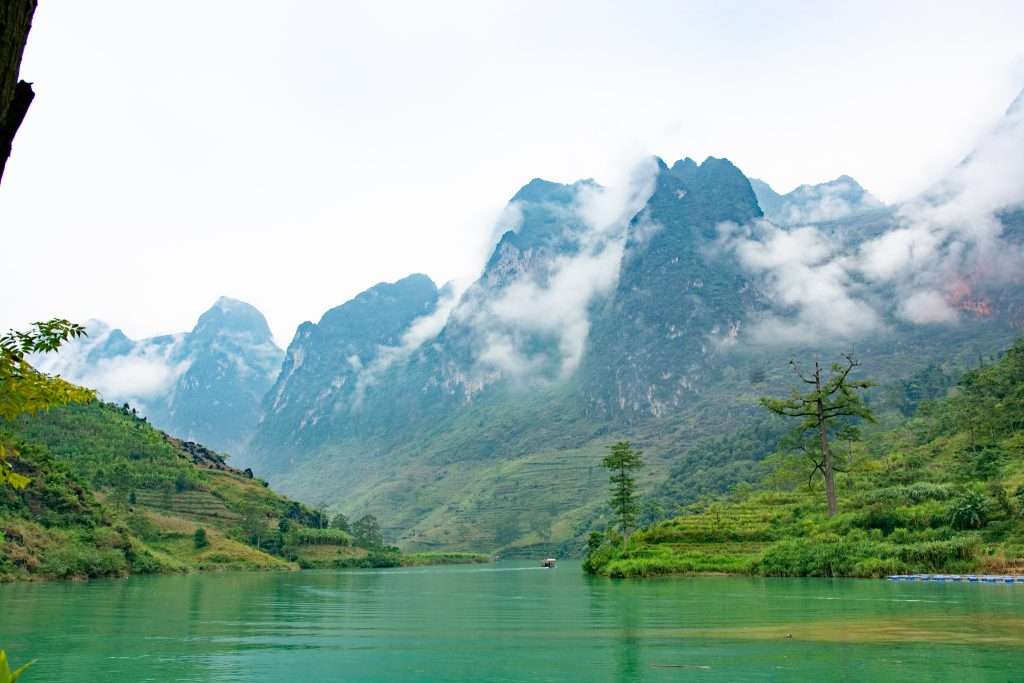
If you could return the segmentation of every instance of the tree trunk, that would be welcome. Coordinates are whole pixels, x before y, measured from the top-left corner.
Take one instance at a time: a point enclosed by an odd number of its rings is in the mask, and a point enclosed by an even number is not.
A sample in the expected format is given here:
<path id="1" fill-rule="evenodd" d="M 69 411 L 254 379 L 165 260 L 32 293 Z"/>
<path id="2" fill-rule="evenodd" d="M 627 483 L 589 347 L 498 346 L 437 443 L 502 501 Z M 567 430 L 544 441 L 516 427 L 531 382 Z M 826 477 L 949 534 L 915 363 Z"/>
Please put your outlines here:
<path id="1" fill-rule="evenodd" d="M 624 501 L 623 503 L 621 523 L 623 536 L 623 547 L 628 548 L 629 532 L 627 520 L 627 515 Z M 619 486 L 620 496 L 624 499 L 624 485 L 626 472 L 624 467 L 620 467 L 620 477 L 621 477 Z"/>
<path id="2" fill-rule="evenodd" d="M 821 393 L 821 368 L 816 360 L 815 367 L 815 384 L 818 395 L 816 403 L 819 438 L 822 460 L 822 467 L 825 483 L 828 512 L 830 518 L 837 513 L 837 502 L 835 490 L 832 457 L 828 442 L 827 425 L 824 413 L 824 403 Z"/>
<path id="3" fill-rule="evenodd" d="M 25 116 L 34 96 L 31 85 L 18 79 L 23 54 L 31 26 L 32 17 L 36 8 L 36 0 L 0 0 L 0 181 L 7 161 L 11 153 L 14 137 Z"/>

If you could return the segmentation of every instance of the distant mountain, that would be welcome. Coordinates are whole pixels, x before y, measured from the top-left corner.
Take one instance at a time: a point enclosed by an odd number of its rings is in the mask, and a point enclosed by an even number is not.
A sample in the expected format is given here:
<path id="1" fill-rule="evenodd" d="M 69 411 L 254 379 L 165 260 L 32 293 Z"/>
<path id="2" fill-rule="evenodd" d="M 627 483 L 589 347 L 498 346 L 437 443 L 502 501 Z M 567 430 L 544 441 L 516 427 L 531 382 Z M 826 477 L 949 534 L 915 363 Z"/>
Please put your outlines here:
<path id="1" fill-rule="evenodd" d="M 923 327 L 898 316 L 907 297 L 926 285 L 924 268 L 914 278 L 865 282 L 860 263 L 883 235 L 915 216 L 883 206 L 849 177 L 779 195 L 750 180 L 727 159 L 685 160 L 670 165 L 653 159 L 628 197 L 609 209 L 610 192 L 589 179 L 566 185 L 534 178 L 510 199 L 496 245 L 479 278 L 463 292 L 436 288 L 424 275 L 377 286 L 297 330 L 278 382 L 264 401 L 264 415 L 249 453 L 253 466 L 289 494 L 353 514 L 371 512 L 381 519 L 388 537 L 411 549 L 470 547 L 509 554 L 549 552 L 582 536 L 600 516 L 606 481 L 598 463 L 609 440 L 631 437 L 647 454 L 649 482 L 654 486 L 672 474 L 674 486 L 722 490 L 744 480 L 749 467 L 721 459 L 695 464 L 685 456 L 709 437 L 761 418 L 756 397 L 766 392 L 765 381 L 785 386 L 789 357 L 846 351 L 854 337 L 832 336 L 833 318 L 852 318 L 875 306 L 880 319 L 874 335 L 856 338 L 856 348 L 878 378 L 901 379 L 938 358 L 958 363 L 1005 346 L 1024 317 L 1006 285 L 991 291 L 969 279 L 923 298 L 923 305 L 949 306 L 962 323 Z M 755 338 L 750 332 L 766 323 L 801 328 L 817 341 Z M 814 307 L 820 289 L 835 305 Z M 1013 212 L 1005 218 L 1010 233 L 1018 223 Z M 781 227 L 762 226 L 762 215 Z"/>
<path id="2" fill-rule="evenodd" d="M 276 458 L 267 469 L 282 468 L 295 454 L 313 452 L 333 435 L 338 436 L 349 430 L 346 423 L 360 417 L 362 397 L 377 371 L 383 370 L 389 354 L 401 348 L 403 335 L 417 319 L 432 314 L 439 302 L 439 291 L 428 276 L 415 274 L 394 283 L 380 283 L 350 301 L 326 312 L 318 323 L 305 322 L 300 325 L 286 352 L 279 376 L 263 400 L 263 416 L 254 448 L 258 451 L 271 452 L 288 458 Z"/>
<path id="3" fill-rule="evenodd" d="M 280 358 L 261 319 L 220 304 L 191 333 L 134 342 L 114 329 L 96 333 L 79 351 L 82 383 L 100 388 L 105 397 L 136 397 L 156 423 L 215 444 L 242 443 L 256 425 L 243 460 L 289 495 L 353 515 L 376 514 L 389 540 L 411 549 L 470 548 L 522 555 L 569 550 L 602 519 L 607 480 L 599 464 L 608 442 L 628 437 L 645 452 L 644 489 L 653 491 L 670 479 L 672 491 L 721 492 L 745 480 L 772 446 L 737 447 L 743 458 L 708 450 L 709 438 L 739 430 L 769 436 L 757 398 L 793 383 L 790 358 L 830 358 L 853 347 L 871 377 L 893 383 L 937 362 L 963 367 L 1006 346 L 1024 327 L 1024 223 L 1018 165 L 1024 145 L 1021 106 L 1014 106 L 1000 126 L 933 191 L 899 206 L 883 206 L 849 176 L 780 195 L 724 159 L 647 160 L 623 188 L 606 188 L 589 179 L 567 184 L 534 178 L 511 197 L 497 227 L 494 251 L 469 287 L 438 286 L 422 274 L 375 286 L 298 328 L 275 381 L 273 368 Z"/>
<path id="4" fill-rule="evenodd" d="M 394 283 L 381 283 L 326 313 L 318 324 L 302 323 L 288 349 L 279 379 L 264 401 L 264 413 L 251 449 L 252 462 L 266 472 L 279 472 L 310 460 L 322 448 L 346 444 L 361 453 L 377 452 L 404 441 L 420 427 L 436 425 L 516 373 L 522 363 L 543 376 L 558 376 L 557 342 L 543 330 L 524 330 L 515 324 L 517 298 L 524 283 L 547 283 L 559 258 L 579 255 L 586 226 L 574 209 L 579 193 L 599 188 L 592 180 L 566 185 L 534 179 L 512 197 L 499 240 L 477 281 L 460 294 L 450 284 L 439 290 L 425 275 L 413 275 Z M 531 358 L 519 359 L 502 353 L 513 347 L 529 346 Z M 518 335 L 513 343 L 505 334 Z"/>
<path id="5" fill-rule="evenodd" d="M 850 176 L 842 175 L 834 180 L 815 185 L 802 185 L 787 194 L 779 194 L 766 182 L 751 177 L 750 183 L 765 217 L 777 224 L 783 226 L 813 224 L 845 219 L 883 209 L 884 205 Z"/>
<path id="6" fill-rule="evenodd" d="M 246 445 L 258 420 L 261 401 L 277 375 L 283 354 L 275 344 L 264 316 L 255 307 L 243 302 L 223 297 L 201 316 L 192 332 L 154 337 L 137 341 L 99 321 L 91 321 L 87 326 L 90 336 L 66 346 L 59 354 L 39 358 L 39 367 L 45 371 L 58 373 L 71 381 L 97 389 L 105 400 L 130 404 L 157 426 L 186 439 L 201 441 L 220 451 L 238 453 Z"/>

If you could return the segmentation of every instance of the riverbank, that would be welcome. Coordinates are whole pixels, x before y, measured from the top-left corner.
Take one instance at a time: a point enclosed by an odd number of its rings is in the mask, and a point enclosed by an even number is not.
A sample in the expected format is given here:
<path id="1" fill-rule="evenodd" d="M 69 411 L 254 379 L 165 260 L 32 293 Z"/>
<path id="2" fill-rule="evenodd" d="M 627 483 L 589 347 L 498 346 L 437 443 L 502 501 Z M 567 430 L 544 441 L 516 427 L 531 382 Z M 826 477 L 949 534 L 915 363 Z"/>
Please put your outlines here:
<path id="1" fill-rule="evenodd" d="M 225 456 L 202 446 L 170 437 L 125 407 L 95 402 L 59 408 L 11 422 L 0 422 L 0 434 L 18 447 L 18 457 L 9 459 L 16 472 L 30 481 L 23 489 L 0 485 L 0 582 L 115 578 L 141 574 L 246 571 L 291 571 L 303 568 L 362 568 L 489 562 L 489 556 L 472 553 L 403 553 L 394 547 L 381 547 L 381 541 L 360 540 L 345 530 L 329 527 L 326 514 L 279 495 L 250 472 L 228 466 Z"/>
<path id="2" fill-rule="evenodd" d="M 809 462 L 805 452 L 777 452 L 762 463 L 762 480 L 755 486 L 745 484 L 723 497 L 686 506 L 676 516 L 634 533 L 626 546 L 615 532 L 591 536 L 585 568 L 592 573 L 621 578 L 694 573 L 721 573 L 793 577 L 807 576 L 881 578 L 892 575 L 941 574 L 1024 575 L 1024 344 L 1021 340 L 994 364 L 966 373 L 957 387 L 942 399 L 922 403 L 913 417 L 890 415 L 883 417 L 885 424 L 835 444 L 842 471 L 836 473 L 839 513 L 829 516 L 819 480 L 808 480 Z"/>

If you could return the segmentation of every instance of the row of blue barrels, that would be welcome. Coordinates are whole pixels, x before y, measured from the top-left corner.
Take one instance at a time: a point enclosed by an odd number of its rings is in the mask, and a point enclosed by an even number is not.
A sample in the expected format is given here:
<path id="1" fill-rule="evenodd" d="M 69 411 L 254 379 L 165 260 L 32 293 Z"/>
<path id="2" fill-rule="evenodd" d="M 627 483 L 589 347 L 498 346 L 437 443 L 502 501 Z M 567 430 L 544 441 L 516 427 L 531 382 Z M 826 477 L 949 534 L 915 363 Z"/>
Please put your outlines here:
<path id="1" fill-rule="evenodd" d="M 886 578 L 892 581 L 927 581 L 950 582 L 991 583 L 1016 584 L 1024 585 L 1024 576 L 996 575 L 949 575 L 915 574 L 913 575 L 893 575 Z"/>

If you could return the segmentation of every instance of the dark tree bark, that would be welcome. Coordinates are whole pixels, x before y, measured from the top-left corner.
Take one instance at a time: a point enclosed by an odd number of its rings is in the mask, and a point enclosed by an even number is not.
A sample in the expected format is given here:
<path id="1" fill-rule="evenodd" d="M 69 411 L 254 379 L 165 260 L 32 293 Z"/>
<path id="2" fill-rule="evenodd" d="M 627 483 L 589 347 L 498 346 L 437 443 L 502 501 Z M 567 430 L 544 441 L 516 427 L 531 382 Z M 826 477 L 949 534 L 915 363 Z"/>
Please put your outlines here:
<path id="1" fill-rule="evenodd" d="M 849 379 L 850 373 L 860 365 L 850 354 L 844 354 L 845 365 L 833 364 L 831 377 L 826 380 L 820 363 L 815 359 L 814 372 L 809 376 L 802 374 L 793 360 L 789 362 L 802 382 L 812 386 L 813 390 L 802 394 L 795 390 L 789 399 L 761 398 L 761 403 L 772 412 L 787 417 L 799 418 L 801 422 L 795 433 L 801 435 L 814 431 L 818 438 L 821 462 L 812 456 L 814 466 L 809 479 L 809 484 L 815 473 L 820 471 L 825 481 L 827 507 L 829 516 L 834 516 L 838 510 L 834 474 L 837 469 L 829 441 L 829 429 L 834 420 L 841 418 L 857 418 L 874 421 L 873 414 L 856 391 L 874 386 L 870 381 Z"/>
<path id="2" fill-rule="evenodd" d="M 26 114 L 34 96 L 31 84 L 18 79 L 23 54 L 31 27 L 31 23 L 37 4 L 37 0 L 0 0 L 0 182 L 12 148 L 14 138 Z"/>
<path id="3" fill-rule="evenodd" d="M 826 417 L 824 396 L 822 391 L 821 370 L 819 362 L 815 360 L 815 371 L 813 375 L 816 396 L 815 406 L 819 443 L 822 459 L 822 472 L 825 482 L 828 513 L 830 517 L 834 516 L 838 510 L 834 479 L 834 466 L 828 436 L 828 418 Z"/>

